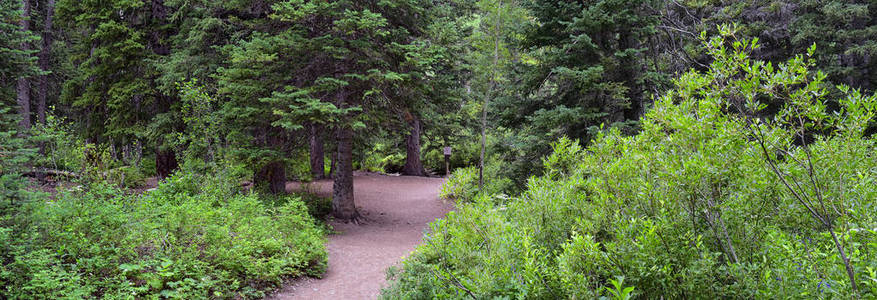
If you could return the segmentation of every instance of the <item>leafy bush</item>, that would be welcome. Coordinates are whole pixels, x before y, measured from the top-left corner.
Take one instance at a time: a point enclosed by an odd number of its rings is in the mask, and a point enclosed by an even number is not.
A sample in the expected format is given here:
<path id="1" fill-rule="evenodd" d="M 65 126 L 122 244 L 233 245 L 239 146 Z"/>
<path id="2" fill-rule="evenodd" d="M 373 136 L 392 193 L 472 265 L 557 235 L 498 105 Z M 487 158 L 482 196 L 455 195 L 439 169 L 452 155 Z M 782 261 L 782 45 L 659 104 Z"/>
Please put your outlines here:
<path id="1" fill-rule="evenodd" d="M 564 138 L 553 145 L 555 153 L 544 159 L 545 175 L 528 179 L 526 192 L 503 203 L 482 195 L 459 205 L 457 211 L 431 224 L 423 245 L 404 261 L 402 269 L 390 271 L 391 286 L 382 292 L 385 299 L 505 298 L 572 299 L 612 298 L 671 299 L 872 298 L 876 297 L 877 225 L 877 145 L 866 129 L 874 125 L 877 98 L 839 87 L 846 95 L 829 102 L 822 73 L 807 71 L 813 64 L 804 55 L 777 66 L 747 59 L 747 53 L 758 47 L 755 41 L 733 40 L 733 31 L 723 27 L 724 38 L 703 39 L 714 60 L 708 71 L 683 74 L 642 120 L 642 133 L 626 137 L 618 129 L 602 133 L 585 149 Z M 445 194 L 466 193 L 454 182 Z"/>
<path id="2" fill-rule="evenodd" d="M 36 158 L 35 164 L 39 166 L 48 168 L 75 172 L 79 172 L 84 168 L 85 158 L 85 140 L 74 135 L 69 125 L 64 124 L 63 120 L 50 113 L 46 117 L 46 124 L 38 124 L 33 128 L 31 140 L 40 144 L 44 147 L 45 155 Z"/>
<path id="3" fill-rule="evenodd" d="M 383 139 L 378 139 L 371 148 L 363 152 L 361 161 L 355 162 L 359 170 L 382 173 L 393 173 L 400 172 L 405 163 L 406 156 L 404 152 L 404 148 L 400 148 L 400 146 L 392 144 L 389 140 Z"/>
<path id="4" fill-rule="evenodd" d="M 259 194 L 260 200 L 268 207 L 280 207 L 289 202 L 294 201 L 303 203 L 307 209 L 308 214 L 318 221 L 325 220 L 327 216 L 331 213 L 332 207 L 331 202 L 331 198 L 322 197 L 309 192 L 300 192 L 286 195 L 263 194 Z"/>
<path id="5" fill-rule="evenodd" d="M 421 157 L 425 168 L 432 170 L 436 173 L 443 175 L 445 170 L 444 152 L 443 147 L 450 145 L 452 148 L 452 154 L 449 160 L 449 167 L 452 172 L 458 169 L 470 166 L 477 165 L 480 159 L 480 139 L 470 138 L 462 138 L 448 144 L 440 141 L 427 141 L 424 145 L 424 151 Z M 497 132 L 490 132 L 487 137 L 488 153 L 495 153 L 496 137 L 493 135 Z M 468 129 L 462 129 L 457 133 L 462 136 L 473 137 L 481 135 L 479 131 Z M 494 130 L 499 131 L 499 129 Z"/>
<path id="6" fill-rule="evenodd" d="M 116 298 L 256 298 L 265 296 L 263 291 L 275 288 L 286 278 L 306 275 L 319 276 L 326 269 L 325 232 L 317 228 L 304 203 L 296 196 L 275 207 L 264 204 L 256 194 L 241 194 L 234 189 L 237 185 L 234 180 L 206 177 L 180 172 L 153 191 L 141 196 L 126 196 L 113 185 L 98 183 L 62 192 L 52 200 L 31 201 L 24 205 L 13 218 L 2 223 L 0 230 L 0 258 L 4 263 L 0 270 L 0 297 L 13 299 L 24 298 L 80 298 L 93 297 Z"/>
<path id="7" fill-rule="evenodd" d="M 328 215 L 332 213 L 332 207 L 331 198 L 323 197 L 314 194 L 308 193 L 298 193 L 294 195 L 299 199 L 306 205 L 309 214 L 318 220 L 325 220 Z"/>
<path id="8" fill-rule="evenodd" d="M 448 179 L 442 186 L 440 192 L 440 197 L 445 199 L 456 200 L 471 200 L 478 192 L 478 167 L 466 167 L 464 168 L 456 169 Z"/>
<path id="9" fill-rule="evenodd" d="M 440 192 L 440 197 L 459 202 L 474 201 L 480 194 L 489 195 L 497 195 L 501 197 L 501 193 L 509 190 L 512 184 L 511 180 L 501 177 L 501 165 L 497 159 L 492 159 L 486 164 L 484 172 L 485 184 L 483 193 L 479 191 L 479 171 L 477 167 L 468 167 L 456 169 L 449 178 L 442 186 Z"/>

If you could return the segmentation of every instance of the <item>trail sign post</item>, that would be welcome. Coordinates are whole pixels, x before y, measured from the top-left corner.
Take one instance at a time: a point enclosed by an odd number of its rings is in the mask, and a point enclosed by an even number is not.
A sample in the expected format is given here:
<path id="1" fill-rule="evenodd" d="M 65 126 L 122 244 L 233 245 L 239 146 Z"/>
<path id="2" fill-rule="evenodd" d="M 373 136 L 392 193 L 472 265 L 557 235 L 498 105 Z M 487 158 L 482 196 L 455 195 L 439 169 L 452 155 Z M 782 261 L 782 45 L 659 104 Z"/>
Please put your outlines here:
<path id="1" fill-rule="evenodd" d="M 446 176 L 448 176 L 450 175 L 449 168 L 449 162 L 452 151 L 452 148 L 448 146 L 446 147 L 444 147 L 443 151 L 444 155 L 446 171 Z"/>

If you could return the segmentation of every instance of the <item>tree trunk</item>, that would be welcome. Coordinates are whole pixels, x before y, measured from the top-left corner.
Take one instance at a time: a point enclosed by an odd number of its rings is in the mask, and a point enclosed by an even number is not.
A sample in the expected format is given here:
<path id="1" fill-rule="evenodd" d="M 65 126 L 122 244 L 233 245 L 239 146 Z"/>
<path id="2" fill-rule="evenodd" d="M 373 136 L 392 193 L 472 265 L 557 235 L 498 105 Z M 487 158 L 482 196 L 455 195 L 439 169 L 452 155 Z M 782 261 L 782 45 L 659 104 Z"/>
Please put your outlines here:
<path id="1" fill-rule="evenodd" d="M 317 180 L 326 178 L 325 173 L 325 164 L 324 145 L 320 132 L 321 126 L 314 124 L 310 125 L 310 161 L 311 173 L 314 180 Z"/>
<path id="2" fill-rule="evenodd" d="M 340 126 L 337 130 L 337 159 L 336 168 L 334 176 L 333 195 L 332 203 L 334 216 L 338 219 L 348 221 L 356 221 L 358 217 L 358 213 L 355 206 L 354 199 L 353 164 L 352 153 L 353 133 L 351 128 Z"/>
<path id="3" fill-rule="evenodd" d="M 256 188 L 262 191 L 266 191 L 272 194 L 284 194 L 286 191 L 285 187 L 286 185 L 286 181 L 285 168 L 282 162 L 278 161 L 272 161 L 263 167 L 254 174 L 254 184 Z"/>
<path id="4" fill-rule="evenodd" d="M 411 131 L 407 138 L 406 153 L 407 151 L 406 162 L 402 171 L 402 175 L 419 176 L 425 176 L 425 171 L 420 157 L 421 151 L 421 145 L 420 140 L 422 128 L 421 123 L 418 117 L 412 115 L 408 122 L 411 127 Z"/>
<path id="5" fill-rule="evenodd" d="M 39 56 L 39 64 L 40 68 L 44 73 L 49 71 L 49 67 L 51 51 L 51 46 L 53 38 L 52 33 L 54 9 L 55 5 L 55 0 L 47 0 L 45 26 L 42 36 L 42 45 Z M 48 89 L 48 74 L 42 74 L 39 78 L 39 85 L 37 97 L 37 114 L 39 123 L 45 125 L 46 121 L 46 116 Z"/>
<path id="6" fill-rule="evenodd" d="M 174 170 L 178 169 L 178 162 L 174 150 L 156 150 L 156 169 L 158 177 L 163 179 L 170 177 Z"/>
<path id="7" fill-rule="evenodd" d="M 20 123 L 20 127 L 25 130 L 29 130 L 31 127 L 31 106 L 30 102 L 31 98 L 30 90 L 31 86 L 30 79 L 26 77 L 18 78 L 17 85 L 17 103 L 19 107 L 19 114 L 21 118 Z M 22 0 L 22 19 L 20 23 L 22 31 L 29 31 L 31 23 L 30 22 L 31 9 L 30 0 Z M 21 45 L 22 50 L 26 51 L 30 50 L 30 45 L 26 42 Z"/>

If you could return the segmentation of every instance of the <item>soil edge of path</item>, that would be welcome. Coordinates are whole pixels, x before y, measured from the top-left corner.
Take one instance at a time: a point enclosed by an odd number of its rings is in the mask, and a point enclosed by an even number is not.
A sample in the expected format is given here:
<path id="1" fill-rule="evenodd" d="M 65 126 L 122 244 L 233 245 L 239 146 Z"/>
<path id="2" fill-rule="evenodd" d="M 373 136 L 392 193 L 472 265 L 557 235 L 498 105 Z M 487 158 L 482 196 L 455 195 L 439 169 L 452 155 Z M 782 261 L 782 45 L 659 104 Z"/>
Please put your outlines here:
<path id="1" fill-rule="evenodd" d="M 285 283 L 284 288 L 265 298 L 274 300 L 299 299 L 376 299 L 386 284 L 386 269 L 399 263 L 402 258 L 410 254 L 420 242 L 429 223 L 443 216 L 453 208 L 453 204 L 439 199 L 438 195 L 445 178 L 382 175 L 369 173 L 360 173 L 354 177 L 354 196 L 358 210 L 365 220 L 359 225 L 334 221 L 329 222 L 337 233 L 328 236 L 328 269 L 321 279 L 304 277 Z M 287 183 L 287 190 L 297 191 L 304 187 L 322 196 L 331 196 L 332 180 L 322 180 L 305 185 L 295 182 Z"/>

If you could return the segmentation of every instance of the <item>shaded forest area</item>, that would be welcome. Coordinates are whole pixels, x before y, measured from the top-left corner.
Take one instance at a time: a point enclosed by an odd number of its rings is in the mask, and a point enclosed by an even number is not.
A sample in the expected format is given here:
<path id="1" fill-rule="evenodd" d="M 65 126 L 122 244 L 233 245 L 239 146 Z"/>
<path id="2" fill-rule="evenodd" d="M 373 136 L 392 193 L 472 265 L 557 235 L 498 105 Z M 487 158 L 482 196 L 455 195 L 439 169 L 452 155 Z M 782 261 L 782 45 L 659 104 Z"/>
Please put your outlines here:
<path id="1" fill-rule="evenodd" d="M 352 174 L 357 170 L 424 176 L 444 173 L 443 147 L 452 146 L 451 176 L 442 193 L 457 202 L 459 211 L 437 222 L 383 295 L 389 298 L 594 297 L 688 298 L 877 297 L 877 236 L 874 145 L 877 75 L 877 8 L 869 1 L 502 0 L 484 1 L 440 0 L 220 0 L 0 0 L 0 287 L 0 298 L 78 297 L 259 298 L 291 277 L 320 275 L 326 268 L 324 217 L 358 221 Z M 287 193 L 287 181 L 334 180 L 332 199 Z"/>

